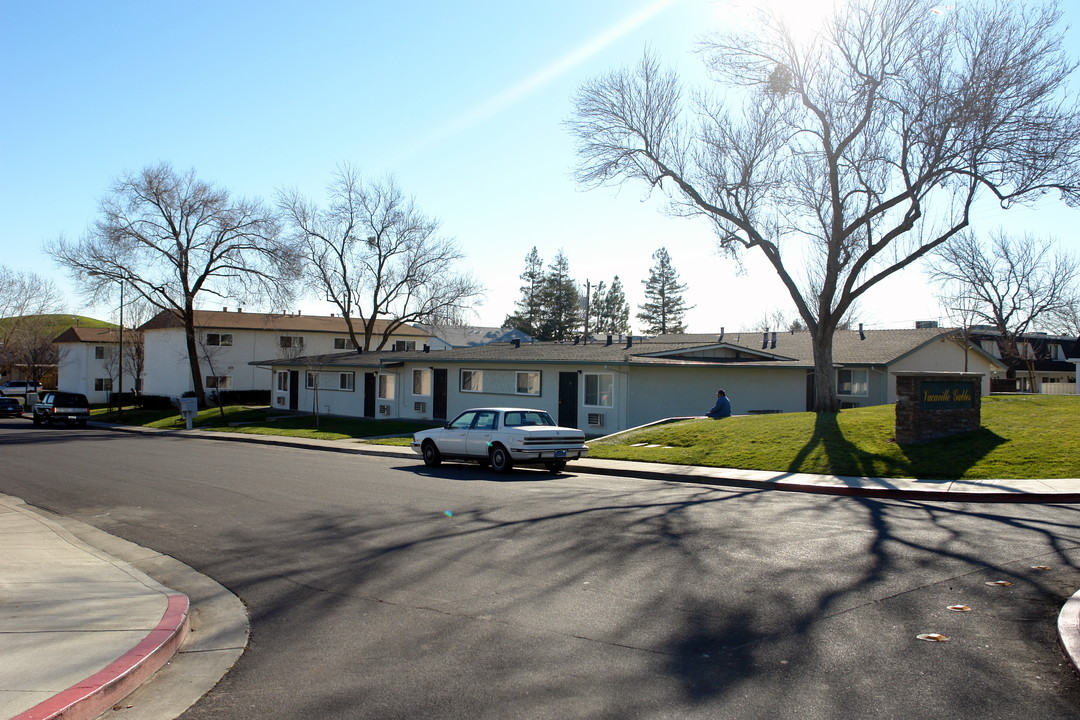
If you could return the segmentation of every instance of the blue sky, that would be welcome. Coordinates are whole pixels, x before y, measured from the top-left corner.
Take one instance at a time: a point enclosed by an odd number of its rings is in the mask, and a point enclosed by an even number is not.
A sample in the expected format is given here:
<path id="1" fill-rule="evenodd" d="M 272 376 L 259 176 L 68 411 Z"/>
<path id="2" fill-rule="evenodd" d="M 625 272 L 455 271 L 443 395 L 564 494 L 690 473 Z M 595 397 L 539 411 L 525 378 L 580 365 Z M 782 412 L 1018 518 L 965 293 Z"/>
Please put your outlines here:
<path id="1" fill-rule="evenodd" d="M 0 121 L 0 264 L 38 272 L 71 286 L 39 248 L 59 235 L 77 239 L 95 219 L 97 203 L 115 177 L 164 160 L 243 196 L 272 200 L 276 189 L 291 188 L 318 199 L 339 163 L 350 163 L 372 177 L 391 173 L 425 212 L 440 219 L 444 233 L 457 239 L 488 292 L 477 322 L 496 325 L 513 309 L 527 252 L 535 245 L 546 262 L 563 248 L 581 285 L 621 276 L 635 314 L 654 250 L 665 245 L 688 288 L 690 331 L 749 328 L 769 310 L 792 307 L 770 268 L 748 255 L 744 274 L 715 252 L 711 233 L 703 223 L 662 216 L 660 198 L 646 199 L 638 186 L 587 191 L 573 183 L 574 145 L 564 126 L 576 87 L 601 72 L 635 62 L 647 45 L 688 75 L 700 75 L 700 59 L 691 53 L 698 35 L 739 17 L 726 0 L 550 0 L 541 4 L 486 1 L 378 3 L 313 0 L 306 2 L 19 2 L 0 0 L 0 85 L 4 109 Z M 920 271 L 912 270 L 870 293 L 858 318 L 871 327 L 903 327 L 942 315 Z M 1051 200 L 1035 210 L 985 208 L 978 213 L 977 230 L 1000 226 L 1054 236 L 1076 252 L 1080 211 Z M 68 310 L 114 320 L 114 308 L 87 308 L 71 293 Z M 329 314 L 331 305 L 309 298 L 298 305 L 305 313 Z M 806 9 L 817 0 L 775 0 Z M 1077 25 L 1080 9 L 1066 8 L 1067 19 Z"/>

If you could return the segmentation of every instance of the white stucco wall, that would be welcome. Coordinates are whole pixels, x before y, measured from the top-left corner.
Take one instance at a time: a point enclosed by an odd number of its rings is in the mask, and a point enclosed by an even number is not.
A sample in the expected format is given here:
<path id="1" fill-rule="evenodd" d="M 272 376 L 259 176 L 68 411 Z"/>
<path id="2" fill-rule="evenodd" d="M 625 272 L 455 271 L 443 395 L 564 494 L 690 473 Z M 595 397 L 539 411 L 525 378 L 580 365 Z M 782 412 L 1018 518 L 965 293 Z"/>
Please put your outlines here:
<path id="1" fill-rule="evenodd" d="M 58 344 L 58 390 L 85 394 L 91 404 L 99 404 L 108 402 L 108 391 L 95 391 L 96 380 L 109 378 L 113 380 L 114 389 L 119 390 L 116 375 L 118 368 L 117 360 L 99 359 L 95 357 L 97 347 L 104 347 L 107 356 L 116 354 L 119 350 L 119 345 L 115 343 L 95 343 L 72 342 Z M 135 379 L 132 369 L 128 368 L 125 361 L 123 388 L 125 392 L 131 392 L 135 386 Z"/>
<path id="2" fill-rule="evenodd" d="M 309 331 L 296 331 L 236 330 L 213 328 L 199 328 L 200 354 L 206 349 L 213 353 L 209 360 L 205 357 L 201 358 L 200 365 L 203 379 L 210 375 L 228 376 L 230 390 L 269 390 L 273 388 L 273 375 L 267 368 L 249 365 L 254 361 L 302 355 L 316 355 L 345 352 L 334 347 L 335 338 L 347 338 L 347 334 Z M 144 331 L 146 366 L 144 384 L 144 393 L 178 397 L 193 389 L 188 363 L 184 333 L 181 327 Z M 209 346 L 204 343 L 207 333 L 232 335 L 232 345 Z M 303 337 L 303 347 L 291 349 L 282 349 L 280 336 Z M 423 338 L 400 336 L 392 336 L 389 345 L 398 340 L 416 341 L 418 348 L 423 346 Z"/>

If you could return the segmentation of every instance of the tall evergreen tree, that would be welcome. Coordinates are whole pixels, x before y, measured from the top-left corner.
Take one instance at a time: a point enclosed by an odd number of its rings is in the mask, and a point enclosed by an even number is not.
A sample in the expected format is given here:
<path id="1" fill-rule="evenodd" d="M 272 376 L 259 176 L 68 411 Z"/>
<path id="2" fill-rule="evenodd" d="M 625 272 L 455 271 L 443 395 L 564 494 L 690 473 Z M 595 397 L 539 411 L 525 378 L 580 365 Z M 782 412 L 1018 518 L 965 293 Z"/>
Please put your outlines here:
<path id="1" fill-rule="evenodd" d="M 503 326 L 520 330 L 537 338 L 544 316 L 543 297 L 545 282 L 545 277 L 542 259 L 535 245 L 525 259 L 525 270 L 519 277 L 525 283 L 520 287 L 521 297 L 516 304 L 518 312 L 507 316 Z"/>
<path id="2" fill-rule="evenodd" d="M 561 249 L 550 264 L 544 280 L 542 292 L 543 319 L 536 335 L 540 340 L 567 340 L 577 332 L 582 324 L 581 297 L 576 284 L 570 274 L 569 262 Z"/>
<path id="3" fill-rule="evenodd" d="M 670 257 L 666 249 L 662 247 L 653 254 L 654 264 L 651 268 L 648 280 L 642 281 L 645 286 L 646 302 L 639 306 L 640 311 L 636 316 L 643 324 L 643 331 L 650 334 L 680 333 L 686 330 L 684 322 L 685 314 L 693 307 L 687 307 L 682 295 L 688 287 L 679 282 L 679 274 L 672 266 Z"/>
<path id="4" fill-rule="evenodd" d="M 629 318 L 630 310 L 619 276 L 615 276 L 609 289 L 603 282 L 598 284 L 591 305 L 591 318 L 590 331 L 596 335 L 607 334 L 625 334 L 630 332 Z"/>

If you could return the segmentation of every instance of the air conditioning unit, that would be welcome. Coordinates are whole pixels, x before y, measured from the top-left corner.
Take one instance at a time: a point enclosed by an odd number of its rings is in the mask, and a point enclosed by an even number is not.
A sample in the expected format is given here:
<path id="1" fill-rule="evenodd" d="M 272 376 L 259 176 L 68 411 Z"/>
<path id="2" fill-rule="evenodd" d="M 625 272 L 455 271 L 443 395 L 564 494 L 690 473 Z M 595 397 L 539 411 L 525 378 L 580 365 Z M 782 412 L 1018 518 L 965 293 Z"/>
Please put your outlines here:
<path id="1" fill-rule="evenodd" d="M 286 401 L 284 397 L 277 397 L 276 400 L 276 404 L 283 407 L 286 405 Z"/>
<path id="2" fill-rule="evenodd" d="M 587 425 L 590 427 L 594 427 L 601 428 L 605 426 L 605 413 L 587 413 Z"/>
<path id="3" fill-rule="evenodd" d="M 426 402 L 414 402 L 414 412 L 419 413 L 426 413 Z"/>
<path id="4" fill-rule="evenodd" d="M 389 415 L 391 410 L 391 406 L 387 405 L 379 405 L 379 415 Z"/>

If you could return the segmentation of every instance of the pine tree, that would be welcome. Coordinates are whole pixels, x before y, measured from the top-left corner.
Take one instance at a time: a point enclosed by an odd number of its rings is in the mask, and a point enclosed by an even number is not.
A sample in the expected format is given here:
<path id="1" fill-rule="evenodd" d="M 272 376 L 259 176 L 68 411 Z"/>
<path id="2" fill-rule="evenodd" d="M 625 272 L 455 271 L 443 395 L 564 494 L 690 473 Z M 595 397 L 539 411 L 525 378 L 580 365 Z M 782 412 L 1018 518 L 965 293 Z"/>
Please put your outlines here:
<path id="1" fill-rule="evenodd" d="M 533 336 L 537 337 L 544 317 L 543 298 L 545 279 L 542 260 L 535 245 L 525 259 L 525 270 L 519 277 L 525 284 L 519 288 L 522 294 L 521 299 L 516 302 L 517 312 L 508 316 L 504 322 L 505 327 L 514 328 Z"/>
<path id="2" fill-rule="evenodd" d="M 570 275 L 569 262 L 561 249 L 548 267 L 547 274 L 544 279 L 541 295 L 542 299 L 543 319 L 536 335 L 540 340 L 567 340 L 578 331 L 582 322 L 581 297 L 576 284 Z"/>
<path id="3" fill-rule="evenodd" d="M 687 307 L 682 295 L 687 289 L 686 285 L 680 283 L 677 271 L 672 267 L 670 257 L 666 249 L 662 247 L 653 254 L 654 264 L 651 268 L 648 280 L 642 281 L 645 286 L 646 302 L 639 306 L 640 311 L 636 316 L 644 325 L 643 331 L 650 334 L 680 333 L 685 331 L 684 317 L 691 307 Z"/>
<path id="4" fill-rule="evenodd" d="M 609 334 L 626 334 L 630 332 L 629 317 L 630 311 L 620 278 L 615 275 L 610 288 L 606 288 L 604 282 L 598 283 L 591 309 L 592 320 L 590 328 L 591 332 L 596 335 Z"/>

